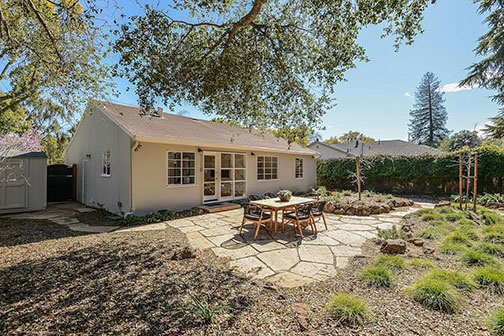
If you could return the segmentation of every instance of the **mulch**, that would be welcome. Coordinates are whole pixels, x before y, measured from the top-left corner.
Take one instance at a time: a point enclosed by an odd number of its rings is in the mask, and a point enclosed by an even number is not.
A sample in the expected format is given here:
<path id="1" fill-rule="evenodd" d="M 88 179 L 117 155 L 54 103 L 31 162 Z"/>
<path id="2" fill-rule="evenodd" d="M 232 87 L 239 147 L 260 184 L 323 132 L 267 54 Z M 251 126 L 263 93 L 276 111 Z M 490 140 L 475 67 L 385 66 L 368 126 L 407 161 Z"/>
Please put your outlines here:
<path id="1" fill-rule="evenodd" d="M 0 223 L 0 335 L 115 335 L 119 334 L 138 335 L 490 335 L 485 328 L 485 320 L 490 311 L 501 303 L 501 298 L 480 290 L 466 294 L 466 304 L 458 314 L 446 314 L 429 310 L 414 302 L 404 290 L 426 271 L 406 270 L 397 275 L 396 285 L 390 289 L 370 289 L 359 281 L 359 270 L 369 264 L 378 253 L 378 246 L 371 241 L 364 245 L 364 257 L 353 258 L 349 266 L 332 279 L 296 289 L 278 289 L 263 282 L 250 280 L 233 273 L 224 259 L 215 257 L 209 252 L 201 252 L 195 259 L 172 260 L 173 252 L 187 246 L 184 235 L 171 228 L 161 231 L 133 232 L 83 235 L 47 221 L 19 221 L 7 223 L 2 219 Z M 362 326 L 343 326 L 328 317 L 325 307 L 330 297 L 338 292 L 349 292 L 365 300 L 373 312 L 371 318 Z M 189 292 L 215 305 L 224 305 L 212 325 L 205 325 L 198 316 L 188 310 Z M 308 305 L 307 331 L 299 324 L 294 307 L 297 302 Z M 443 267 L 450 267 L 450 260 L 437 254 L 430 256 L 423 256 Z M 412 255 L 421 255 L 421 250 L 411 250 Z"/>

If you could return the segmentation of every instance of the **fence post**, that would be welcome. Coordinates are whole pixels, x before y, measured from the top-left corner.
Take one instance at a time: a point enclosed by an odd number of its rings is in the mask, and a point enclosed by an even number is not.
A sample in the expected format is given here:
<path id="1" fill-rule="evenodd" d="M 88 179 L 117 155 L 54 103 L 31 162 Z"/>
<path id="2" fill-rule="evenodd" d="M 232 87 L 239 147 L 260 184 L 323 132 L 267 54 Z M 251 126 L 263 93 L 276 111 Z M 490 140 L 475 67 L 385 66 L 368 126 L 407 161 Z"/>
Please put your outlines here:
<path id="1" fill-rule="evenodd" d="M 473 201 L 473 211 L 476 211 L 477 201 L 477 190 L 478 172 L 478 153 L 476 153 L 475 156 L 474 178 L 474 182 Z"/>

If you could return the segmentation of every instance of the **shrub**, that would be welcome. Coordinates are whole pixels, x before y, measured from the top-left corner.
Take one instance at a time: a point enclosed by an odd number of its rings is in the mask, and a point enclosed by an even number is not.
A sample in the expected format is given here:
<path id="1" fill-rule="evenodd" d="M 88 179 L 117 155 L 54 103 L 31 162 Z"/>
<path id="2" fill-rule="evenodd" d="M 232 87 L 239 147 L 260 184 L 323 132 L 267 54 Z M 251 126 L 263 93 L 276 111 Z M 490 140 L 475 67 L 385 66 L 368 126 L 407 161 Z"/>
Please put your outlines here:
<path id="1" fill-rule="evenodd" d="M 427 274 L 424 278 L 439 280 L 443 281 L 453 286 L 458 289 L 463 290 L 471 290 L 474 286 L 474 284 L 468 276 L 464 274 L 457 271 L 453 271 L 441 269 L 436 269 Z"/>
<path id="2" fill-rule="evenodd" d="M 415 268 L 424 269 L 432 268 L 435 266 L 434 263 L 428 260 L 417 258 L 413 258 L 407 263 L 411 266 Z"/>
<path id="3" fill-rule="evenodd" d="M 497 244 L 504 244 L 504 234 L 502 233 L 494 232 L 496 233 L 489 233 L 484 235 L 483 237 L 483 241 L 490 243 Z"/>
<path id="4" fill-rule="evenodd" d="M 176 218 L 177 214 L 175 211 L 167 210 L 163 210 L 157 212 L 151 213 L 144 216 L 137 216 L 132 214 L 128 215 L 121 221 L 122 225 L 138 225 L 147 223 L 148 224 L 154 223 L 171 220 Z"/>
<path id="5" fill-rule="evenodd" d="M 443 220 L 443 216 L 441 214 L 435 213 L 426 213 L 421 216 L 421 220 L 425 221 L 438 220 Z"/>
<path id="6" fill-rule="evenodd" d="M 494 333 L 499 336 L 504 336 L 504 308 L 498 308 L 491 314 L 488 320 L 488 326 L 490 330 Z"/>
<path id="7" fill-rule="evenodd" d="M 343 190 L 343 192 L 342 192 L 344 196 L 351 196 L 352 194 L 353 193 L 349 190 Z"/>
<path id="8" fill-rule="evenodd" d="M 461 212 L 454 212 L 452 213 L 448 213 L 444 215 L 444 218 L 449 221 L 451 222 L 455 222 L 462 219 L 466 218 L 466 216 Z"/>
<path id="9" fill-rule="evenodd" d="M 223 306 L 216 306 L 212 307 L 207 301 L 201 299 L 197 296 L 193 294 L 189 293 L 189 296 L 191 300 L 189 304 L 189 310 L 199 316 L 206 323 L 211 323 L 215 314 L 223 308 Z"/>
<path id="10" fill-rule="evenodd" d="M 492 256 L 482 252 L 475 251 L 470 249 L 467 249 L 462 253 L 460 258 L 463 263 L 469 266 L 483 266 L 487 265 L 496 264 L 496 261 Z"/>
<path id="11" fill-rule="evenodd" d="M 429 309 L 438 310 L 449 313 L 455 312 L 460 306 L 462 302 L 460 295 L 453 286 L 441 280 L 437 279 L 424 278 L 414 284 L 409 290 L 414 300 L 420 303 Z"/>
<path id="12" fill-rule="evenodd" d="M 498 244 L 489 243 L 483 242 L 485 243 L 480 243 L 477 248 L 478 251 L 490 254 L 499 257 L 504 257 L 504 245 Z"/>
<path id="13" fill-rule="evenodd" d="M 363 301 L 356 297 L 350 294 L 340 293 L 334 296 L 329 303 L 327 307 L 328 312 L 331 317 L 338 320 L 344 324 L 358 324 L 363 323 L 369 313 L 369 309 Z"/>
<path id="14" fill-rule="evenodd" d="M 328 196 L 328 192 L 325 186 L 321 186 L 314 192 L 319 196 L 320 196 L 324 198 Z"/>
<path id="15" fill-rule="evenodd" d="M 379 241 L 383 241 L 389 239 L 404 239 L 405 235 L 403 231 L 401 230 L 397 230 L 397 227 L 394 225 L 392 228 L 388 229 L 383 229 L 377 228 L 377 233 L 378 239 Z"/>
<path id="16" fill-rule="evenodd" d="M 382 266 L 371 266 L 361 271 L 361 280 L 367 285 L 371 287 L 390 287 L 393 281 L 393 278 L 390 272 L 386 267 Z"/>
<path id="17" fill-rule="evenodd" d="M 466 248 L 464 245 L 451 243 L 443 243 L 437 247 L 438 251 L 442 252 L 441 253 L 453 255 L 457 254 L 466 250 Z"/>
<path id="18" fill-rule="evenodd" d="M 374 264 L 376 266 L 383 266 L 389 269 L 390 270 L 402 270 L 406 268 L 406 264 L 403 258 L 399 256 L 387 255 L 381 255 L 375 259 Z"/>
<path id="19" fill-rule="evenodd" d="M 495 267 L 484 267 L 479 269 L 474 272 L 474 279 L 480 288 L 484 288 L 488 289 L 497 294 L 502 295 L 504 294 L 504 273 L 502 270 Z"/>

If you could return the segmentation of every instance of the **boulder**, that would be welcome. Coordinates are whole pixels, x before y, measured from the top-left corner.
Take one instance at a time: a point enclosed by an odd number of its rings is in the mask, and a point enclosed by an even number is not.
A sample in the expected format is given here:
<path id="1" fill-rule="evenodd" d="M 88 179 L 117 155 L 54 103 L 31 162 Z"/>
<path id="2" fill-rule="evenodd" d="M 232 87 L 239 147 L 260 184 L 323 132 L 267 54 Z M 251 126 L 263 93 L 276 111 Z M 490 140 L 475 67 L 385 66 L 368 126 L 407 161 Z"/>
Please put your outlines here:
<path id="1" fill-rule="evenodd" d="M 381 248 L 381 252 L 383 253 L 392 254 L 404 254 L 406 251 L 406 243 L 404 240 L 400 239 L 387 239 L 383 244 Z"/>
<path id="2" fill-rule="evenodd" d="M 410 243 L 418 247 L 420 247 L 424 246 L 425 242 L 424 240 L 417 238 L 410 238 L 412 239 L 408 239 L 408 243 Z"/>
<path id="3" fill-rule="evenodd" d="M 439 202 L 435 205 L 436 209 L 438 207 L 450 206 L 451 205 L 450 201 L 444 200 L 443 200 Z"/>
<path id="4" fill-rule="evenodd" d="M 324 207 L 324 212 L 326 212 L 330 213 L 334 212 L 335 208 L 335 207 L 331 202 L 327 202 Z"/>

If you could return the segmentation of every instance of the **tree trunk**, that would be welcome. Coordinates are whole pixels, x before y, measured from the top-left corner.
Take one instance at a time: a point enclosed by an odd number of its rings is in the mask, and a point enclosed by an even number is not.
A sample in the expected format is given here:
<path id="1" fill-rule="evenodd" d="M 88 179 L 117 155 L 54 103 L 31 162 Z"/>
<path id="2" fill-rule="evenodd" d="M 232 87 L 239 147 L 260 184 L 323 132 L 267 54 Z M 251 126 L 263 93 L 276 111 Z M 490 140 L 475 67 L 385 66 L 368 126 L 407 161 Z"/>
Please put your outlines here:
<path id="1" fill-rule="evenodd" d="M 433 117 L 432 104 L 431 89 L 431 85 L 429 82 L 428 87 L 428 91 L 429 117 L 429 145 L 432 146 L 434 141 L 433 138 Z"/>

